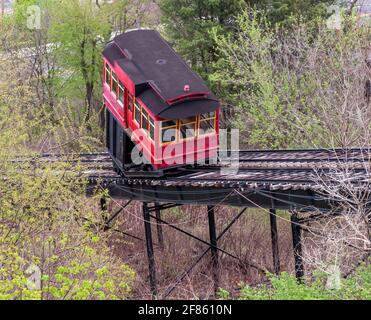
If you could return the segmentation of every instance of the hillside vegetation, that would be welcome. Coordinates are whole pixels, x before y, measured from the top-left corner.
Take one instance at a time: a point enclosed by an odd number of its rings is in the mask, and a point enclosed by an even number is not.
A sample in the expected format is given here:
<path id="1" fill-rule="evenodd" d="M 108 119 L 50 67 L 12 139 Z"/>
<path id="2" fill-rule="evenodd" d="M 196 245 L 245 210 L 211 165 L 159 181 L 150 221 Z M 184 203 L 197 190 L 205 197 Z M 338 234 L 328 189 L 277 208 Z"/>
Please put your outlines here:
<path id="1" fill-rule="evenodd" d="M 100 195 L 88 199 L 85 195 L 86 181 L 75 174 L 84 164 L 71 166 L 66 160 L 70 154 L 104 150 L 104 107 L 102 103 L 102 49 L 112 35 L 137 27 L 149 27 L 159 31 L 204 79 L 222 102 L 222 127 L 240 129 L 241 148 L 292 148 L 369 146 L 371 139 L 371 24 L 362 24 L 346 6 L 341 10 L 342 26 L 336 30 L 328 28 L 329 7 L 334 1 L 212 0 L 117 0 L 112 2 L 83 0 L 18 0 L 13 13 L 0 19 L 0 299 L 142 299 L 150 297 L 147 282 L 147 270 L 140 203 L 129 205 L 108 232 L 102 226 L 105 214 L 99 206 Z M 261 209 L 249 209 L 219 244 L 224 248 L 242 258 L 240 262 L 221 255 L 221 279 L 219 299 L 371 299 L 369 255 L 371 249 L 370 226 L 370 213 L 364 199 L 356 198 L 345 211 L 360 214 L 358 221 L 347 215 L 344 220 L 330 220 L 316 226 L 326 237 L 306 233 L 307 250 L 304 257 L 307 266 L 305 283 L 298 283 L 293 276 L 291 229 L 287 212 L 278 212 L 282 273 L 281 277 L 272 276 L 269 213 Z M 205 246 L 165 227 L 165 251 L 155 257 L 159 276 L 160 290 L 164 291 Z M 213 290 L 209 263 L 206 258 L 178 287 L 169 298 L 202 299 L 212 298 Z M 186 228 L 195 235 L 207 239 L 206 208 L 185 206 L 166 211 L 163 219 Z M 236 213 L 236 209 L 221 207 L 216 212 L 219 226 L 224 226 Z M 41 153 L 62 153 L 61 161 L 50 163 L 41 160 Z M 329 283 L 334 265 L 342 284 L 334 288 Z M 110 199 L 108 209 L 113 211 L 123 206 L 124 202 Z M 251 261 L 266 269 L 264 273 L 248 266 Z M 139 239 L 128 238 L 119 231 L 129 231 Z M 38 275 L 41 279 L 37 283 L 30 281 Z M 11 161 L 20 157 L 25 161 Z"/>

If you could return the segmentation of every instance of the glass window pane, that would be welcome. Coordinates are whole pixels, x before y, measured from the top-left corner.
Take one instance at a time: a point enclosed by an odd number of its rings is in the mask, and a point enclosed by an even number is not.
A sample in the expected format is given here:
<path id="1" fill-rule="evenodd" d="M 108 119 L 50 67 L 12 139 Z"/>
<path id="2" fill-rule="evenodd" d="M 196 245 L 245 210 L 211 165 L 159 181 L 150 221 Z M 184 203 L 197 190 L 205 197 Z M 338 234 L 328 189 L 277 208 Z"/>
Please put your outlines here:
<path id="1" fill-rule="evenodd" d="M 112 92 L 113 92 L 117 94 L 118 86 L 117 78 L 116 74 L 112 71 Z"/>
<path id="2" fill-rule="evenodd" d="M 215 118 L 215 112 L 209 112 L 211 113 L 202 114 L 200 115 L 200 119 L 202 120 L 204 119 Z"/>
<path id="3" fill-rule="evenodd" d="M 150 138 L 153 140 L 156 140 L 154 139 L 155 133 L 155 129 L 154 125 L 150 124 L 149 129 Z"/>
<path id="4" fill-rule="evenodd" d="M 154 140 L 155 134 L 155 123 L 154 119 L 150 116 L 149 117 L 149 134 L 151 139 Z"/>
<path id="5" fill-rule="evenodd" d="M 144 129 L 148 130 L 149 121 L 148 120 L 148 112 L 144 109 L 142 107 L 142 126 L 140 126 Z"/>
<path id="6" fill-rule="evenodd" d="M 200 134 L 202 134 L 214 132 L 214 119 L 210 119 L 208 120 L 204 120 L 200 121 Z"/>
<path id="7" fill-rule="evenodd" d="M 119 81 L 119 85 L 118 100 L 124 104 L 124 87 L 122 83 L 120 82 L 122 81 Z"/>
<path id="8" fill-rule="evenodd" d="M 195 136 L 196 125 L 195 123 L 191 123 L 189 124 L 185 124 L 181 125 L 180 130 L 181 138 L 190 138 Z"/>
<path id="9" fill-rule="evenodd" d="M 141 120 L 140 122 L 141 118 L 140 107 L 136 102 L 135 104 L 135 119 L 136 121 L 140 126 L 141 122 Z"/>
<path id="10" fill-rule="evenodd" d="M 167 129 L 163 129 L 162 132 L 161 136 L 161 140 L 163 143 L 172 142 L 176 140 L 176 128 L 169 128 Z"/>
<path id="11" fill-rule="evenodd" d="M 129 111 L 130 111 L 134 110 L 132 109 L 133 105 L 133 97 L 129 92 L 128 97 L 128 107 Z"/>
<path id="12" fill-rule="evenodd" d="M 194 116 L 195 117 L 190 117 L 183 119 L 180 120 L 181 124 L 185 124 L 189 123 L 196 122 L 196 117 Z"/>
<path id="13" fill-rule="evenodd" d="M 110 68 L 108 64 L 106 64 L 106 82 L 109 86 L 110 85 L 111 77 Z"/>
<path id="14" fill-rule="evenodd" d="M 165 120 L 167 121 L 163 121 L 162 124 L 162 128 L 176 126 L 176 121 L 172 120 Z"/>

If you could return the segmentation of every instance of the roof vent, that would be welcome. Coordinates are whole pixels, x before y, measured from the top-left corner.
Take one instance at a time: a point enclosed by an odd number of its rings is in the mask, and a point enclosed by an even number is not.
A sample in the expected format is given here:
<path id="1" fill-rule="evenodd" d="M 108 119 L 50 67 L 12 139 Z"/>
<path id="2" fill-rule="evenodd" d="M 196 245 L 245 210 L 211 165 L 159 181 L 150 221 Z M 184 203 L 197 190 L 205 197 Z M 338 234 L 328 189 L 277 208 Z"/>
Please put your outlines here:
<path id="1" fill-rule="evenodd" d="M 125 47 L 124 52 L 126 56 L 129 60 L 132 60 L 133 56 L 128 49 L 127 50 Z"/>
<path id="2" fill-rule="evenodd" d="M 189 86 L 188 84 L 184 86 L 184 92 L 189 92 L 190 90 L 190 84 Z"/>
<path id="3" fill-rule="evenodd" d="M 164 59 L 158 59 L 156 62 L 156 64 L 160 65 L 164 65 L 168 62 Z"/>

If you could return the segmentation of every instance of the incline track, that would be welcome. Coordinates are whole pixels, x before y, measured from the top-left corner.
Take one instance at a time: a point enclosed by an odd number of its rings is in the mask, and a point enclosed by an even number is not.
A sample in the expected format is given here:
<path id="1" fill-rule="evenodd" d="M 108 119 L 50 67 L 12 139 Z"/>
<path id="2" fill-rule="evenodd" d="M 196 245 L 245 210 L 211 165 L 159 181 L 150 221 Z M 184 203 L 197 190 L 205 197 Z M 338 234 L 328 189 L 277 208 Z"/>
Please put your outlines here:
<path id="1" fill-rule="evenodd" d="M 106 184 L 113 183 L 117 184 L 174 187 L 185 186 L 189 187 L 246 188 L 253 188 L 262 187 L 272 189 L 285 189 L 304 190 L 315 187 L 319 178 L 329 174 L 343 171 L 351 172 L 349 176 L 354 182 L 367 181 L 371 162 L 371 150 L 359 148 L 355 149 L 336 149 L 328 150 L 324 149 L 302 150 L 247 150 L 239 151 L 238 168 L 231 167 L 225 160 L 222 164 L 200 165 L 195 168 L 178 168 L 171 176 L 160 178 L 123 178 L 114 171 L 111 159 L 108 153 L 90 153 L 59 155 L 53 154 L 45 154 L 34 160 L 26 157 L 21 157 L 15 160 L 21 162 L 25 160 L 53 162 L 62 161 L 80 165 L 81 173 L 88 176 L 89 182 L 94 185 L 102 182 Z"/>
<path id="2" fill-rule="evenodd" d="M 261 150 L 238 151 L 239 161 L 236 168 L 226 161 L 216 164 L 174 169 L 171 174 L 160 178 L 143 177 L 139 178 L 128 178 L 118 175 L 113 169 L 112 161 L 108 153 L 93 153 L 58 155 L 48 154 L 33 158 L 27 157 L 18 157 L 14 162 L 30 161 L 35 163 L 52 162 L 67 162 L 71 164 L 71 170 L 79 175 L 84 175 L 88 179 L 87 195 L 94 195 L 97 190 L 107 189 L 111 197 L 119 199 L 128 199 L 149 202 L 180 204 L 217 205 L 223 204 L 242 207 L 246 207 L 259 205 L 266 208 L 289 209 L 297 208 L 301 210 L 309 210 L 314 207 L 323 210 L 329 210 L 329 200 L 323 196 L 322 187 L 318 179 L 323 179 L 328 183 L 349 182 L 365 190 L 370 190 L 371 182 L 371 151 L 367 149 L 359 149 L 311 150 Z"/>
<path id="3" fill-rule="evenodd" d="M 319 178 L 332 173 L 347 172 L 354 182 L 364 181 L 370 168 L 371 151 L 367 149 L 345 149 L 328 150 L 324 149 L 310 150 L 286 150 L 240 151 L 238 168 L 230 168 L 227 163 L 215 165 L 204 165 L 189 169 L 182 168 L 178 170 L 178 175 L 162 178 L 141 178 L 129 179 L 120 177 L 114 172 L 89 172 L 89 179 L 94 183 L 102 180 L 106 183 L 114 182 L 119 184 L 176 187 L 209 187 L 226 188 L 230 187 L 239 188 L 254 188 L 261 187 L 273 189 L 287 189 L 304 190 L 315 187 Z M 107 159 L 103 153 L 99 156 Z"/>

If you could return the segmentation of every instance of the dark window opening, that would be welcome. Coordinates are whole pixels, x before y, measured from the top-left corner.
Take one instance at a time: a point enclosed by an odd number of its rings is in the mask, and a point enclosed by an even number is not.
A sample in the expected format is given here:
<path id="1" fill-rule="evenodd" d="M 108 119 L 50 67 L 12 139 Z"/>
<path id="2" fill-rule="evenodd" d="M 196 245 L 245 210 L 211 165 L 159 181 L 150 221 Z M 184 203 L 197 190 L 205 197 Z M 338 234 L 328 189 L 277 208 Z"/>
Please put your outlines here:
<path id="1" fill-rule="evenodd" d="M 176 141 L 177 127 L 177 122 L 172 120 L 164 120 L 166 121 L 162 121 L 161 132 L 161 142 L 164 143 L 168 143 Z"/>
<path id="2" fill-rule="evenodd" d="M 112 90 L 111 88 L 112 92 L 114 92 L 117 96 L 118 88 L 118 83 L 117 76 L 114 72 L 113 70 L 112 73 Z"/>
<path id="3" fill-rule="evenodd" d="M 211 113 L 201 114 L 200 117 L 201 122 L 203 120 L 209 119 L 213 118 L 211 119 L 215 118 L 215 112 L 209 112 Z"/>
<path id="4" fill-rule="evenodd" d="M 161 138 L 161 142 L 163 143 L 167 143 L 176 141 L 176 128 L 167 128 L 162 130 Z"/>
<path id="5" fill-rule="evenodd" d="M 197 118 L 195 117 L 190 117 L 188 118 L 179 120 L 181 139 L 190 138 L 195 136 L 196 134 L 196 130 Z"/>
<path id="6" fill-rule="evenodd" d="M 133 106 L 133 97 L 129 92 L 128 97 L 128 110 L 132 112 L 133 108 L 132 110 Z"/>
<path id="7" fill-rule="evenodd" d="M 148 117 L 149 116 L 147 111 L 143 108 L 142 109 L 142 119 L 141 128 L 142 128 L 148 131 L 149 127 L 148 129 L 149 124 Z"/>
<path id="8" fill-rule="evenodd" d="M 110 87 L 111 79 L 111 72 L 110 68 L 108 64 L 106 64 L 105 71 L 105 81 Z"/>
<path id="9" fill-rule="evenodd" d="M 166 120 L 162 122 L 162 128 L 170 127 L 175 126 L 176 126 L 176 121 L 172 120 Z"/>
<path id="10" fill-rule="evenodd" d="M 118 99 L 123 105 L 124 103 L 124 86 L 121 81 L 119 81 L 118 92 Z"/>
<path id="11" fill-rule="evenodd" d="M 216 113 L 214 112 L 210 112 L 212 113 L 202 114 L 200 116 L 199 130 L 199 134 L 206 134 L 215 132 Z"/>
<path id="12" fill-rule="evenodd" d="M 139 106 L 136 102 L 135 105 L 135 116 L 134 114 L 135 120 L 140 127 L 141 125 L 141 109 L 140 104 Z"/>
<path id="13" fill-rule="evenodd" d="M 149 125 L 149 133 L 150 137 L 154 142 L 155 138 L 155 122 L 150 116 L 149 120 L 150 124 Z"/>

